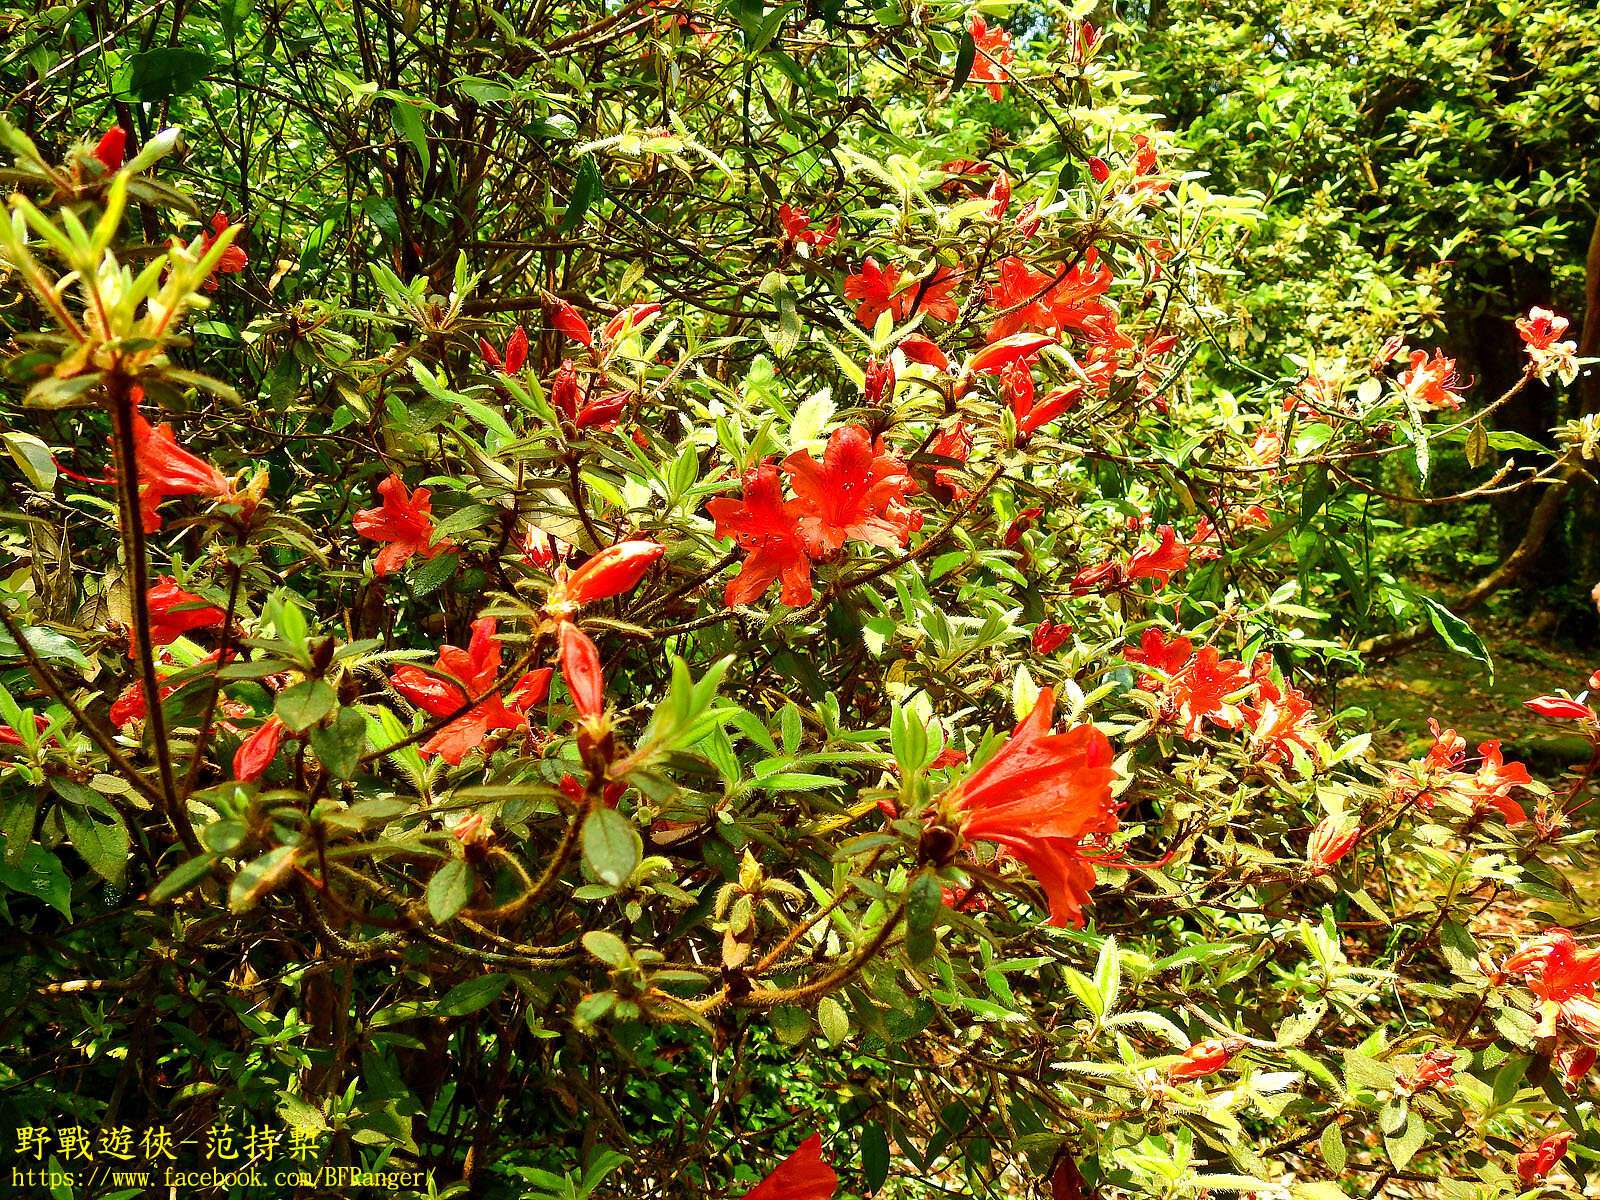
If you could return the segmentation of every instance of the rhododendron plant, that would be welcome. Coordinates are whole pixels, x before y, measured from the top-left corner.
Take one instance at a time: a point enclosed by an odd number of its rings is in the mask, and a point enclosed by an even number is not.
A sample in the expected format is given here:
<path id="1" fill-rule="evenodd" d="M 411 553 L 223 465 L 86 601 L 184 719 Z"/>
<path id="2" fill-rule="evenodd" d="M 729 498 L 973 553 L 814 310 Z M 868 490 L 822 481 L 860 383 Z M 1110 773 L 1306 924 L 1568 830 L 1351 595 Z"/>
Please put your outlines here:
<path id="1" fill-rule="evenodd" d="M 1495 312 L 1501 285 L 1484 275 L 1480 319 L 1510 339 L 1515 366 L 1495 371 L 1432 320 L 1438 263 L 1402 298 L 1342 290 L 1281 355 L 1252 344 L 1336 226 L 1253 258 L 1281 196 L 1270 175 L 1230 196 L 1205 175 L 1262 143 L 1193 140 L 1130 66 L 1138 12 L 921 6 L 438 6 L 260 7 L 25 15 L 0 137 L 9 194 L 0 230 L 6 572 L 0 606 L 0 911 L 6 920 L 0 1097 L 28 1166 L 110 1181 L 148 1123 L 150 1166 L 226 1167 L 226 1132 L 252 1131 L 243 1168 L 414 1173 L 416 1194 L 628 1200 L 1257 1195 L 1292 1200 L 1439 1190 L 1498 1200 L 1589 1162 L 1600 957 L 1587 913 L 1600 721 L 1580 678 L 1542 678 L 1491 713 L 1462 711 L 1450 687 L 1380 713 L 1371 665 L 1430 638 L 1486 681 L 1494 659 L 1441 561 L 1492 557 L 1424 524 L 1436 508 L 1581 491 L 1595 458 L 1592 404 L 1536 441 L 1499 423 L 1573 385 L 1594 351 L 1575 309 Z M 1320 112 L 1294 71 L 1249 105 L 1264 140 Z M 1387 205 L 1392 180 L 1329 159 L 1329 174 Z M 1296 67 L 1304 39 L 1287 25 L 1268 60 Z"/>

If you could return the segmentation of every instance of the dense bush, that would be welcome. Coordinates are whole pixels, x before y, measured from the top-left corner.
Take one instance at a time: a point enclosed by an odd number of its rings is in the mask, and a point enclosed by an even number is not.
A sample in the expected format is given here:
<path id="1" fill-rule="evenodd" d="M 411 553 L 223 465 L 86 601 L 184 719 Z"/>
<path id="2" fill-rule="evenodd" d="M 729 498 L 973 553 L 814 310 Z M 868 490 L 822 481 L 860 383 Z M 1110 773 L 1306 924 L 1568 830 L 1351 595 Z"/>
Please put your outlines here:
<path id="1" fill-rule="evenodd" d="M 1318 681 L 1364 637 L 1413 619 L 1488 666 L 1472 628 L 1372 548 L 1376 472 L 1402 456 L 1424 486 L 1441 446 L 1464 446 L 1466 489 L 1527 488 L 1595 457 L 1594 417 L 1575 419 L 1540 472 L 1519 469 L 1483 417 L 1538 382 L 1570 388 L 1580 368 L 1562 316 L 1504 311 L 1524 358 L 1505 395 L 1472 393 L 1444 354 L 1388 330 L 1338 364 L 1224 386 L 1201 372 L 1243 312 L 1230 283 L 1238 234 L 1260 214 L 1189 175 L 1081 5 L 1011 21 L 952 8 L 653 8 L 429 6 L 222 12 L 116 45 L 76 13 L 16 16 L 0 267 L 11 353 L 4 396 L 9 573 L 0 646 L 0 896 L 9 922 L 0 1102 L 24 1168 L 327 1166 L 431 1173 L 421 1195 L 813 1198 L 834 1195 L 1377 1195 L 1389 1186 L 1498 1197 L 1585 1176 L 1600 956 L 1571 935 L 1591 832 L 1576 822 L 1600 759 L 1600 724 L 1581 690 L 1532 702 L 1598 746 L 1582 773 L 1542 784 L 1491 741 L 1471 753 L 1448 726 L 1419 761 L 1384 762 L 1357 714 L 1331 712 Z M 91 79 L 54 36 L 96 45 Z"/>

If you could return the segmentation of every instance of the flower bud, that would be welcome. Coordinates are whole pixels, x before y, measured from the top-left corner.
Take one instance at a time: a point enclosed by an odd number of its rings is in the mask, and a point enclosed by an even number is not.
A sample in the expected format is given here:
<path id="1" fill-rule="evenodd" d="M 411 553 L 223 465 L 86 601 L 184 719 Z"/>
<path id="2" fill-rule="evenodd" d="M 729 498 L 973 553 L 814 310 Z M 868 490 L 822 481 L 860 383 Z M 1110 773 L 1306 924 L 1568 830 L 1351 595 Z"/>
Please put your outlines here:
<path id="1" fill-rule="evenodd" d="M 1358 822 L 1344 813 L 1324 818 L 1313 830 L 1307 845 L 1306 862 L 1314 875 L 1320 875 L 1334 863 L 1346 855 L 1363 834 Z"/>
<path id="2" fill-rule="evenodd" d="M 1591 708 L 1570 699 L 1553 695 L 1545 695 L 1526 700 L 1524 707 L 1540 715 L 1553 719 L 1562 719 L 1596 721 L 1596 714 Z"/>
<path id="3" fill-rule="evenodd" d="M 897 377 L 892 362 L 881 361 L 874 357 L 868 360 L 864 373 L 865 377 L 863 386 L 865 403 L 872 406 L 880 405 L 886 398 L 891 398 Z"/>
<path id="4" fill-rule="evenodd" d="M 572 360 L 568 359 L 563 361 L 552 382 L 550 392 L 550 402 L 559 414 L 568 420 L 574 420 L 577 414 L 578 398 L 578 380 L 576 367 Z"/>
<path id="5" fill-rule="evenodd" d="M 245 739 L 236 752 L 233 761 L 234 777 L 240 781 L 251 782 L 258 781 L 279 750 L 284 727 L 281 721 L 275 716 L 270 718 L 261 726 Z"/>
<path id="6" fill-rule="evenodd" d="M 523 326 L 518 324 L 507 344 L 505 359 L 505 372 L 509 375 L 519 374 L 525 364 L 528 354 L 529 344 L 526 332 Z"/>
<path id="7" fill-rule="evenodd" d="M 1213 1074 L 1224 1068 L 1248 1043 L 1241 1037 L 1223 1037 L 1203 1040 L 1192 1045 L 1183 1055 L 1180 1061 L 1168 1068 L 1167 1077 L 1170 1082 L 1205 1077 Z"/>
<path id="8" fill-rule="evenodd" d="M 1091 156 L 1088 161 L 1089 170 L 1092 177 L 1097 183 L 1104 184 L 1109 178 L 1111 173 L 1109 167 L 1104 160 L 1096 156 Z"/>
<path id="9" fill-rule="evenodd" d="M 562 674 L 575 705 L 585 719 L 598 719 L 604 715 L 604 686 L 598 651 L 593 641 L 571 622 L 563 621 L 560 626 L 560 663 Z"/>
<path id="10" fill-rule="evenodd" d="M 1563 1130 L 1546 1137 L 1533 1146 L 1526 1148 L 1516 1156 L 1515 1167 L 1519 1180 L 1525 1189 L 1534 1183 L 1544 1179 L 1565 1154 L 1569 1143 L 1575 1135 L 1571 1131 Z"/>
<path id="11" fill-rule="evenodd" d="M 588 325 L 568 302 L 562 301 L 554 314 L 553 321 L 554 327 L 567 338 L 587 347 L 592 347 L 593 335 Z"/>
<path id="12" fill-rule="evenodd" d="M 647 540 L 630 540 L 608 546 L 590 558 L 552 589 L 550 604 L 573 609 L 592 602 L 611 597 L 631 589 L 643 575 L 665 553 L 665 546 Z"/>
<path id="13" fill-rule="evenodd" d="M 108 173 L 117 171 L 123 165 L 127 135 L 127 131 L 119 126 L 114 126 L 106 131 L 94 149 L 93 155 L 102 165 Z"/>

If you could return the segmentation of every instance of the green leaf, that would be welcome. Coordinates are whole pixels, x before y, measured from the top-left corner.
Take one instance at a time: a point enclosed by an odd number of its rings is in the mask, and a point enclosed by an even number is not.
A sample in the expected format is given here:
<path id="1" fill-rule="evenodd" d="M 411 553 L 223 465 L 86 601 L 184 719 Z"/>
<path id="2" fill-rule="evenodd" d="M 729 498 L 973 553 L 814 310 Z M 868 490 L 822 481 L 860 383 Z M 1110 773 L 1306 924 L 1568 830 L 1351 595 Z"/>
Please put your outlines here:
<path id="1" fill-rule="evenodd" d="M 31 626 L 22 628 L 23 637 L 34 653 L 44 660 L 68 662 L 87 669 L 90 664 L 74 641 L 59 632 L 41 627 Z M 23 651 L 10 636 L 8 630 L 0 629 L 0 658 L 23 658 Z"/>
<path id="2" fill-rule="evenodd" d="M 641 861 L 641 845 L 639 836 L 630 822 L 613 809 L 602 807 L 591 812 L 585 821 L 581 834 L 582 853 L 585 862 L 596 877 L 613 888 L 620 887 L 629 879 Z"/>
<path id="3" fill-rule="evenodd" d="M 229 905 L 233 912 L 243 912 L 254 908 L 259 901 L 291 872 L 294 864 L 297 846 L 279 846 L 260 856 L 245 866 L 235 878 L 230 888 Z"/>
<path id="4" fill-rule="evenodd" d="M 1403 1169 L 1407 1166 L 1426 1140 L 1427 1134 L 1427 1125 L 1417 1113 L 1411 1112 L 1402 1131 L 1396 1135 L 1385 1138 L 1385 1146 L 1391 1161 L 1397 1169 Z"/>
<path id="5" fill-rule="evenodd" d="M 866 1192 L 871 1193 L 880 1189 L 887 1180 L 890 1163 L 890 1155 L 888 1139 L 883 1126 L 875 1121 L 861 1127 L 858 1142 L 861 1154 L 863 1178 Z"/>
<path id="6" fill-rule="evenodd" d="M 1446 644 L 1454 651 L 1480 662 L 1493 671 L 1493 663 L 1487 648 L 1471 626 L 1438 601 L 1422 593 L 1415 593 L 1415 599 L 1422 604 L 1432 626 Z"/>
<path id="7" fill-rule="evenodd" d="M 474 878 L 465 860 L 455 859 L 444 864 L 429 880 L 426 890 L 426 901 L 430 914 L 436 923 L 443 924 L 453 918 L 469 901 L 474 887 Z"/>
<path id="8" fill-rule="evenodd" d="M 557 226 L 559 232 L 573 229 L 580 225 L 587 211 L 594 201 L 603 195 L 603 183 L 597 167 L 591 158 L 585 157 L 579 161 L 569 202 Z"/>
<path id="9" fill-rule="evenodd" d="M 28 843 L 20 861 L 14 865 L 9 862 L 0 863 L 0 883 L 17 892 L 34 897 L 50 905 L 70 921 L 70 883 L 65 871 L 56 857 L 36 843 Z"/>
<path id="10" fill-rule="evenodd" d="M 321 679 L 310 679 L 293 686 L 279 694 L 275 706 L 276 714 L 290 732 L 300 733 L 327 717 L 335 708 L 338 699 L 331 686 Z"/>
<path id="11" fill-rule="evenodd" d="M 391 110 L 391 121 L 396 131 L 406 138 L 419 160 L 422 173 L 426 174 L 430 168 L 431 161 L 426 124 L 421 111 L 413 104 L 403 101 L 395 101 Z"/>
<path id="12" fill-rule="evenodd" d="M 94 813 L 74 805 L 61 805 L 58 810 L 71 844 L 94 872 L 110 883 L 121 884 L 125 873 L 130 845 L 128 830 L 120 820 L 101 821 L 96 819 Z"/>
<path id="13" fill-rule="evenodd" d="M 624 968 L 632 963 L 633 958 L 625 942 L 619 937 L 609 931 L 593 930 L 584 934 L 582 941 L 586 949 L 597 959 L 614 968 Z"/>
<path id="14" fill-rule="evenodd" d="M 112 81 L 112 92 L 118 99 L 135 102 L 156 103 L 187 92 L 202 80 L 215 67 L 215 60 L 205 52 L 184 47 L 163 46 L 132 55 L 115 74 Z"/>
<path id="15" fill-rule="evenodd" d="M 952 76 L 951 90 L 956 91 L 963 87 L 968 80 L 976 59 L 976 45 L 970 29 L 962 29 L 960 36 L 960 42 Z"/>
<path id="16" fill-rule="evenodd" d="M 851 1025 L 847 1014 L 843 1006 L 836 998 L 830 996 L 825 998 L 819 1003 L 817 1017 L 824 1035 L 832 1047 L 838 1047 L 846 1041 L 851 1032 Z"/>
<path id="17" fill-rule="evenodd" d="M 413 597 L 420 599 L 437 590 L 455 574 L 460 562 L 459 556 L 454 553 L 443 553 L 423 562 L 421 567 L 409 573 L 408 580 L 412 590 Z"/>
<path id="18" fill-rule="evenodd" d="M 1342 1127 L 1336 1119 L 1329 1123 L 1323 1130 L 1318 1143 L 1321 1154 L 1329 1168 L 1336 1174 L 1344 1173 L 1347 1160 L 1347 1152 L 1342 1135 Z"/>
<path id="19" fill-rule="evenodd" d="M 34 435 L 10 429 L 3 434 L 7 449 L 32 486 L 41 491 L 52 490 L 58 474 L 53 455 L 46 443 Z"/>
<path id="20" fill-rule="evenodd" d="M 216 860 L 214 856 L 202 855 L 188 860 L 181 864 L 149 890 L 148 899 L 151 903 L 161 903 L 186 891 L 208 876 Z"/>
<path id="21" fill-rule="evenodd" d="M 333 723 L 311 728 L 308 739 L 319 761 L 336 778 L 347 781 L 354 777 L 367 743 L 367 720 L 357 709 L 341 709 Z"/>
<path id="22" fill-rule="evenodd" d="M 451 988 L 432 1009 L 436 1016 L 463 1016 L 481 1010 L 500 996 L 510 982 L 510 976 L 503 974 L 494 974 L 467 980 Z"/>
<path id="23" fill-rule="evenodd" d="M 907 927 L 909 932 L 926 932 L 932 929 L 943 908 L 943 890 L 939 880 L 933 871 L 925 870 L 918 875 L 909 888 L 907 898 Z"/>

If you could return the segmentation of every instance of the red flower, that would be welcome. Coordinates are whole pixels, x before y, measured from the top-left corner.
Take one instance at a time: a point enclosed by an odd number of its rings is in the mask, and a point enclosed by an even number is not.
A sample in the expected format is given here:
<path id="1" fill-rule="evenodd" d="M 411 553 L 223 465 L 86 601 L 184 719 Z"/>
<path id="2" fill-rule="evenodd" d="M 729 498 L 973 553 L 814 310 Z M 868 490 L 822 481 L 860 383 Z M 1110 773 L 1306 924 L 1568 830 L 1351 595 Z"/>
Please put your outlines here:
<path id="1" fill-rule="evenodd" d="M 1140 134 L 1134 137 L 1135 152 L 1134 159 L 1134 172 L 1135 180 L 1130 190 L 1148 192 L 1154 194 L 1166 191 L 1171 188 L 1171 181 L 1160 177 L 1160 170 L 1157 149 L 1147 135 Z"/>
<path id="2" fill-rule="evenodd" d="M 170 427 L 164 424 L 152 427 L 142 414 L 134 413 L 133 430 L 140 488 L 139 500 L 145 533 L 153 532 L 160 527 L 161 519 L 158 508 L 170 496 L 199 495 L 218 500 L 236 499 L 232 485 L 214 466 L 191 453 L 178 444 Z"/>
<path id="3" fill-rule="evenodd" d="M 1521 339 L 1530 349 L 1549 350 L 1567 330 L 1569 323 L 1567 318 L 1559 316 L 1547 309 L 1536 307 L 1531 309 L 1528 316 L 1516 320 L 1515 325 Z"/>
<path id="4" fill-rule="evenodd" d="M 1115 774 L 1110 743 L 1093 725 L 1080 725 L 1064 733 L 1051 733 L 1054 693 L 1046 687 L 1040 694 L 1034 708 L 997 752 L 942 798 L 942 807 L 954 817 L 964 840 L 994 842 L 1024 864 L 1040 883 L 1048 897 L 1052 926 L 1084 925 L 1082 908 L 1095 882 L 1093 867 L 1083 851 L 1084 839 L 1114 833 L 1119 827 L 1110 787 Z"/>
<path id="5" fill-rule="evenodd" d="M 1199 737 L 1203 720 L 1208 720 L 1223 728 L 1236 730 L 1245 720 L 1239 704 L 1240 693 L 1249 691 L 1251 683 L 1248 671 L 1239 660 L 1221 659 L 1215 646 L 1205 646 L 1170 679 L 1165 689 L 1166 698 L 1176 710 L 1176 716 L 1184 720 L 1184 736 L 1192 740 Z"/>
<path id="6" fill-rule="evenodd" d="M 779 219 L 784 231 L 782 243 L 785 252 L 796 244 L 807 244 L 821 249 L 835 241 L 841 226 L 841 217 L 836 215 L 825 230 L 810 229 L 811 218 L 806 210 L 792 207 L 786 203 L 779 206 Z"/>
<path id="7" fill-rule="evenodd" d="M 1413 1095 L 1430 1087 L 1446 1090 L 1455 1086 L 1455 1070 L 1456 1052 L 1449 1049 L 1439 1048 L 1427 1052 L 1419 1057 L 1413 1072 L 1399 1076 L 1396 1081 L 1397 1089 L 1404 1093 Z"/>
<path id="8" fill-rule="evenodd" d="M 199 596 L 180 589 L 171 576 L 160 576 L 156 585 L 150 588 L 147 594 L 152 646 L 167 646 L 188 631 L 220 625 L 226 614 Z M 130 630 L 129 656 L 136 657 L 138 653 L 137 643 Z"/>
<path id="9" fill-rule="evenodd" d="M 564 337 L 577 342 L 587 348 L 593 345 L 593 335 L 591 329 L 570 303 L 560 300 L 553 317 L 552 322 L 554 326 Z"/>
<path id="10" fill-rule="evenodd" d="M 614 596 L 631 589 L 643 575 L 665 552 L 665 546 L 646 540 L 631 540 L 616 543 L 601 550 L 568 575 L 558 578 L 551 590 L 545 606 L 547 612 L 565 618 L 584 605 Z"/>
<path id="11" fill-rule="evenodd" d="M 775 579 L 782 579 L 780 602 L 793 608 L 812 602 L 811 560 L 798 527 L 799 513 L 805 506 L 798 500 L 784 501 L 778 468 L 768 460 L 749 470 L 743 478 L 743 500 L 718 496 L 706 506 L 715 523 L 715 537 L 734 538 L 747 555 L 739 574 L 726 585 L 724 600 L 730 606 L 748 604 L 764 593 Z"/>
<path id="12" fill-rule="evenodd" d="M 954 320 L 960 311 L 949 293 L 963 276 L 961 270 L 938 266 L 926 280 L 914 280 L 902 287 L 900 269 L 892 264 L 880 266 L 875 258 L 867 256 L 860 272 L 847 277 L 843 286 L 846 298 L 860 300 L 854 317 L 858 323 L 870 328 L 884 312 L 890 312 L 898 322 L 905 320 L 919 311 L 942 320 Z"/>
<path id="13" fill-rule="evenodd" d="M 590 638 L 571 622 L 563 621 L 559 628 L 559 654 L 562 674 L 575 705 L 584 718 L 593 719 L 602 717 L 604 708 L 604 684 L 597 647 Z"/>
<path id="14" fill-rule="evenodd" d="M 1015 59 L 1011 36 L 1002 27 L 989 28 L 981 15 L 974 14 L 968 28 L 977 51 L 969 75 L 969 81 L 986 83 L 992 100 L 1002 100 L 1004 81 L 1009 78 L 1008 67 Z"/>
<path id="15" fill-rule="evenodd" d="M 1168 1082 L 1173 1082 L 1209 1076 L 1223 1069 L 1248 1043 L 1240 1037 L 1209 1038 L 1195 1043 L 1185 1051 L 1179 1061 L 1167 1069 Z"/>
<path id="16" fill-rule="evenodd" d="M 403 567 L 414 554 L 430 559 L 455 547 L 448 537 L 434 543 L 430 491 L 422 487 L 409 494 L 399 475 L 392 474 L 377 487 L 383 502 L 380 507 L 358 511 L 353 518 L 353 526 L 359 534 L 371 540 L 390 542 L 378 555 L 375 566 L 375 575 L 382 577 Z"/>
<path id="17" fill-rule="evenodd" d="M 502 663 L 495 618 L 485 618 L 474 621 L 468 649 L 447 645 L 440 648 L 435 674 L 407 664 L 397 668 L 390 681 L 396 691 L 413 704 L 434 717 L 450 717 L 473 699 L 482 701 L 434 735 L 420 748 L 424 754 L 440 754 L 450 766 L 457 765 L 493 731 L 526 728 L 526 711 L 547 696 L 552 672 L 547 668 L 524 675 L 506 698 L 496 690 Z"/>
<path id="18" fill-rule="evenodd" d="M 19 746 L 23 745 L 23 738 L 17 730 L 8 725 L 0 725 L 0 744 Z M 41 714 L 34 714 L 33 721 L 36 733 L 42 733 L 50 724 L 49 720 Z M 52 738 L 52 743 L 59 744 L 56 740 Z"/>
<path id="19" fill-rule="evenodd" d="M 902 462 L 884 450 L 881 437 L 876 443 L 864 427 L 854 425 L 839 427 L 831 434 L 820 464 L 806 451 L 794 451 L 781 464 L 798 500 L 798 525 L 808 551 L 815 557 L 838 550 L 849 537 L 887 549 L 906 546 L 911 533 L 921 527 L 922 515 L 904 503 L 907 496 L 919 489 Z"/>
<path id="20" fill-rule="evenodd" d="M 1519 824 L 1527 819 L 1524 809 L 1508 796 L 1512 789 L 1530 784 L 1532 779 L 1524 764 L 1503 762 L 1499 740 L 1491 740 L 1478 746 L 1482 761 L 1478 770 L 1460 789 L 1463 795 L 1475 808 L 1492 807 L 1501 813 L 1507 824 Z"/>
<path id="21" fill-rule="evenodd" d="M 233 758 L 233 770 L 235 778 L 241 781 L 251 782 L 259 780 L 278 752 L 284 730 L 283 723 L 274 715 L 252 733 L 241 743 Z"/>
<path id="22" fill-rule="evenodd" d="M 813 1134 L 757 1186 L 745 1194 L 742 1200 L 831 1200 L 837 1187 L 837 1175 L 822 1158 L 820 1135 Z"/>
<path id="23" fill-rule="evenodd" d="M 1326 817 L 1313 829 L 1307 845 L 1306 860 L 1314 875 L 1320 875 L 1350 851 L 1359 840 L 1363 832 L 1358 821 L 1344 814 Z"/>
<path id="24" fill-rule="evenodd" d="M 1174 637 L 1169 640 L 1164 632 L 1157 628 L 1149 628 L 1143 633 L 1139 646 L 1123 648 L 1123 657 L 1128 661 L 1150 667 L 1159 672 L 1159 676 L 1146 674 L 1139 677 L 1138 686 L 1143 690 L 1158 691 L 1194 657 L 1193 642 L 1185 637 Z"/>
<path id="25" fill-rule="evenodd" d="M 244 270 L 250 263 L 236 236 L 224 251 L 212 269 L 212 275 L 204 283 L 205 290 L 214 291 L 217 287 L 215 275 L 223 273 L 236 273 Z M 211 223 L 212 232 L 205 235 L 201 251 L 203 257 L 231 223 L 225 214 L 220 211 L 214 214 Z"/>
<path id="26" fill-rule="evenodd" d="M 123 165 L 128 132 L 119 126 L 113 126 L 105 132 L 93 151 L 94 157 L 100 162 L 107 172 L 115 172 Z"/>
<path id="27" fill-rule="evenodd" d="M 1595 712 L 1587 706 L 1568 698 L 1550 695 L 1531 698 L 1524 702 L 1524 706 L 1537 714 L 1554 719 L 1568 719 L 1594 722 L 1597 718 Z"/>
<path id="28" fill-rule="evenodd" d="M 1321 739 L 1314 727 L 1315 709 L 1305 694 L 1287 683 L 1280 689 L 1270 678 L 1257 674 L 1256 694 L 1242 710 L 1252 730 L 1252 749 L 1265 762 L 1283 761 L 1292 757 L 1291 746 L 1297 745 L 1309 755 Z"/>
<path id="29" fill-rule="evenodd" d="M 948 371 L 950 367 L 949 359 L 938 346 L 922 334 L 914 333 L 907 335 L 896 344 L 908 361 L 931 366 L 940 371 Z"/>
<path id="30" fill-rule="evenodd" d="M 1563 1130 L 1547 1136 L 1535 1145 L 1527 1147 L 1516 1156 L 1515 1167 L 1519 1180 L 1525 1189 L 1545 1178 L 1548 1174 L 1566 1154 L 1567 1148 L 1574 1135 L 1571 1131 Z"/>
<path id="31" fill-rule="evenodd" d="M 1036 271 L 1020 258 L 1011 256 L 1001 260 L 998 267 L 999 281 L 988 289 L 988 304 L 1003 311 L 990 328 L 988 339 L 993 343 L 1025 329 L 1059 331 L 1069 328 L 1087 330 L 1095 319 L 1114 319 L 1114 312 L 1100 297 L 1108 291 L 1113 277 L 1109 266 L 1099 264 L 1097 250 L 1092 246 L 1080 261 L 1064 272 Z"/>
<path id="32" fill-rule="evenodd" d="M 993 202 L 987 214 L 993 220 L 1000 220 L 1008 209 L 1012 194 L 1012 183 L 1009 175 L 1001 170 L 989 190 L 987 198 Z"/>
<path id="33" fill-rule="evenodd" d="M 1177 542 L 1174 528 L 1170 525 L 1161 525 L 1156 532 L 1161 541 L 1157 545 L 1143 544 L 1129 559 L 1127 570 L 1128 580 L 1154 579 L 1159 587 L 1166 586 L 1172 574 L 1184 568 L 1189 560 L 1189 547 Z"/>
<path id="34" fill-rule="evenodd" d="M 1430 363 L 1426 351 L 1418 350 L 1411 353 L 1409 369 L 1401 372 L 1398 383 L 1412 404 L 1423 409 L 1455 410 L 1461 407 L 1461 398 L 1454 389 L 1460 385 L 1454 362 L 1436 350 Z"/>
<path id="35" fill-rule="evenodd" d="M 974 445 L 972 435 L 963 422 L 958 419 L 955 423 L 939 432 L 929 444 L 928 450 L 930 454 L 964 463 L 968 461 Z M 937 469 L 934 473 L 935 482 L 948 490 L 950 501 L 959 502 L 971 494 L 968 488 L 960 485 L 952 469 Z"/>
<path id="36" fill-rule="evenodd" d="M 1047 618 L 1036 626 L 1031 635 L 1033 650 L 1037 655 L 1046 655 L 1054 652 L 1070 637 L 1074 629 L 1072 625 L 1058 624 Z"/>

